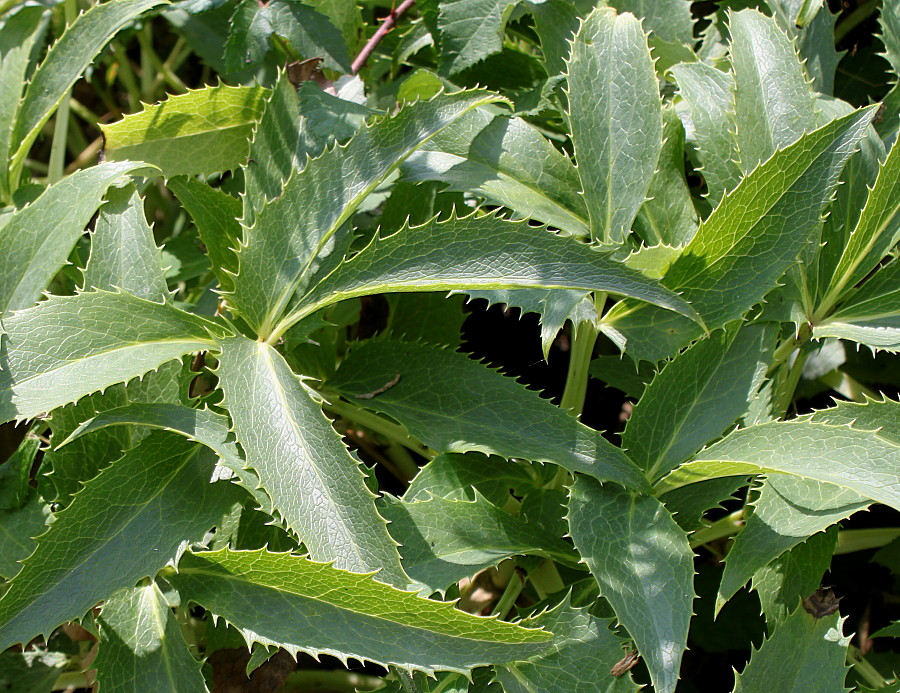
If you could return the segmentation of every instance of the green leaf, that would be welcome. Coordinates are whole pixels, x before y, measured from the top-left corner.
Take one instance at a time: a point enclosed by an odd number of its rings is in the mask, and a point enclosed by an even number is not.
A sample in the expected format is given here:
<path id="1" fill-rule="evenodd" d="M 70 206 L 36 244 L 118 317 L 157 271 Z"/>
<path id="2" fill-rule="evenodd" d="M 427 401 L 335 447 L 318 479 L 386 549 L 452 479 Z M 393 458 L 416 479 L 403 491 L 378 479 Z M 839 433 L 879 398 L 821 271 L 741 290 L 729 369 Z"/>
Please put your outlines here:
<path id="1" fill-rule="evenodd" d="M 869 108 L 835 120 L 775 154 L 746 177 L 722 202 L 700 226 L 697 233 L 667 273 L 663 283 L 689 300 L 711 330 L 740 317 L 777 285 L 780 278 L 796 261 L 798 255 L 815 237 L 821 225 L 821 212 L 831 196 L 842 168 L 864 134 L 873 114 Z M 627 347 L 650 325 L 655 343 L 637 345 L 645 359 L 654 360 L 668 356 L 686 343 L 699 336 L 699 330 L 680 317 L 663 314 L 654 308 L 623 301 L 604 316 L 601 328 Z"/>
<path id="2" fill-rule="evenodd" d="M 848 290 L 865 278 L 900 240 L 900 147 L 894 145 L 880 171 L 856 226 L 849 238 L 820 305 L 820 314 L 829 310 L 845 295 Z"/>
<path id="3" fill-rule="evenodd" d="M 878 18 L 881 29 L 881 37 L 885 47 L 884 57 L 888 60 L 895 75 L 900 75 L 900 9 L 894 3 L 884 3 L 880 10 Z"/>
<path id="4" fill-rule="evenodd" d="M 648 198 L 641 207 L 635 222 L 635 232 L 649 245 L 663 244 L 674 246 L 684 246 L 693 236 L 697 228 L 698 217 L 685 178 L 685 131 L 674 107 L 669 106 L 663 109 L 663 142 L 657 169 L 651 180 L 647 194 Z"/>
<path id="5" fill-rule="evenodd" d="M 0 466 L 0 510 L 12 510 L 23 506 L 32 494 L 31 479 L 31 471 L 40 447 L 40 438 L 33 434 L 26 434 L 25 438 L 18 445 L 12 453 Z"/>
<path id="6" fill-rule="evenodd" d="M 432 139 L 428 144 L 408 158 L 401 168 L 405 179 L 412 181 L 438 180 L 449 185 L 448 190 L 472 193 L 482 197 L 490 204 L 506 206 L 522 217 L 538 220 L 571 235 L 590 236 L 584 199 L 578 193 L 580 185 L 577 171 L 568 158 L 562 154 L 544 137 L 522 119 L 493 116 L 484 109 L 477 109 Z"/>
<path id="7" fill-rule="evenodd" d="M 803 599 L 813 594 L 822 584 L 823 575 L 829 569 L 838 539 L 838 528 L 834 526 L 826 531 L 812 536 L 803 543 L 798 544 L 762 568 L 753 576 L 752 587 L 756 591 L 768 623 L 772 624 L 784 621 Z"/>
<path id="8" fill-rule="evenodd" d="M 843 401 L 838 401 L 834 407 L 816 411 L 800 418 L 804 421 L 837 425 L 850 426 L 859 430 L 870 431 L 874 433 L 879 437 L 894 443 L 900 445 L 900 423 L 898 402 L 887 398 L 880 400 L 874 400 L 868 399 L 862 403 Z"/>
<path id="9" fill-rule="evenodd" d="M 61 511 L 46 533 L 39 537 L 36 551 L 28 558 L 0 602 L 0 648 L 27 642 L 37 635 L 47 635 L 59 624 L 82 617 L 90 608 L 116 590 L 136 583 L 140 578 L 155 575 L 174 555 L 183 540 L 200 540 L 237 499 L 237 488 L 228 482 L 209 483 L 214 463 L 201 447 L 167 433 L 155 432 L 85 486 L 68 507 Z"/>
<path id="10" fill-rule="evenodd" d="M 459 500 L 473 500 L 475 489 L 491 502 L 501 506 L 508 501 L 512 489 L 519 496 L 525 495 L 524 491 L 532 489 L 539 481 L 528 465 L 494 456 L 489 457 L 481 453 L 472 452 L 463 454 L 449 453 L 440 454 L 423 467 L 412 481 L 403 496 L 404 501 L 426 500 L 431 497 Z"/>
<path id="11" fill-rule="evenodd" d="M 693 460 L 679 467 L 657 484 L 658 491 L 662 492 L 702 480 L 727 476 L 768 473 L 788 474 L 823 482 L 854 491 L 859 495 L 900 509 L 900 484 L 895 481 L 900 475 L 900 446 L 872 432 L 836 425 L 793 420 L 788 422 L 770 422 L 735 431 L 717 443 L 697 454 Z"/>
<path id="12" fill-rule="evenodd" d="M 105 410 L 82 423 L 56 446 L 58 450 L 87 434 L 113 426 L 143 426 L 178 433 L 190 440 L 204 445 L 217 454 L 221 463 L 238 477 L 245 488 L 254 495 L 260 507 L 266 512 L 271 512 L 271 501 L 258 487 L 259 481 L 253 471 L 245 468 L 245 463 L 231 437 L 231 423 L 227 417 L 207 409 L 197 409 L 170 403 L 139 402 Z"/>
<path id="13" fill-rule="evenodd" d="M 237 258 L 233 249 L 239 247 L 241 235 L 240 219 L 242 206 L 240 201 L 224 192 L 209 186 L 192 177 L 177 177 L 169 180 L 166 185 L 177 197 L 194 221 L 200 238 L 206 248 L 211 266 L 223 291 L 230 290 L 233 286 L 232 275 L 237 272 Z"/>
<path id="14" fill-rule="evenodd" d="M 453 75 L 479 62 L 492 54 L 499 53 L 502 48 L 501 39 L 508 14 L 516 0 L 441 0 L 437 15 L 438 42 L 440 46 L 440 72 L 445 75 Z"/>
<path id="15" fill-rule="evenodd" d="M 736 492 L 747 485 L 747 478 L 735 476 L 703 481 L 675 489 L 659 497 L 679 525 L 684 531 L 692 532 L 704 527 L 703 517 L 710 510 L 722 507 L 722 502 L 733 497 Z"/>
<path id="16" fill-rule="evenodd" d="M 644 201 L 660 155 L 663 130 L 661 104 L 654 66 L 640 22 L 631 14 L 618 16 L 612 8 L 598 8 L 585 19 L 574 39 L 567 64 L 568 70 L 569 122 L 585 203 L 589 212 L 592 238 L 605 243 L 621 243 L 629 233 L 635 217 Z"/>
<path id="17" fill-rule="evenodd" d="M 164 4 L 165 0 L 115 0 L 95 5 L 78 17 L 52 47 L 30 81 L 19 108 L 10 144 L 16 149 L 10 165 L 11 181 L 15 179 L 34 141 L 61 101 L 91 62 L 115 34 L 149 9 Z"/>
<path id="18" fill-rule="evenodd" d="M 77 400 L 85 395 L 145 374 L 166 362 L 191 352 L 209 349 L 214 343 L 212 335 L 222 335 L 222 328 L 214 323 L 170 306 L 137 298 L 128 294 L 98 291 L 63 297 L 54 297 L 33 308 L 9 314 L 3 321 L 5 332 L 0 353 L 0 421 L 30 418 Z M 114 325 L 117 329 L 114 335 L 109 327 Z"/>
<path id="19" fill-rule="evenodd" d="M 636 363 L 627 356 L 623 354 L 618 356 L 601 356 L 594 358 L 591 362 L 589 370 L 590 376 L 601 381 L 610 387 L 616 388 L 632 399 L 639 400 L 647 385 L 656 374 L 656 370 L 647 362 Z"/>
<path id="20" fill-rule="evenodd" d="M 840 307 L 834 315 L 813 327 L 814 338 L 830 337 L 838 337 L 864 344 L 873 348 L 889 351 L 900 351 L 900 261 L 894 260 L 888 265 L 881 268 L 853 293 L 849 301 Z"/>
<path id="21" fill-rule="evenodd" d="M 54 276 L 65 265 L 69 255 L 100 203 L 108 187 L 120 179 L 141 169 L 144 165 L 131 162 L 103 164 L 77 172 L 48 188 L 30 205 L 14 212 L 0 229 L 0 316 L 7 311 L 28 308 L 35 304 Z"/>
<path id="22" fill-rule="evenodd" d="M 832 525 L 869 506 L 870 502 L 852 490 L 812 480 L 774 474 L 763 484 L 758 497 L 753 503 L 754 511 L 747 520 L 744 528 L 735 539 L 725 559 L 725 568 L 717 597 L 717 611 L 758 571 L 786 552 Z"/>
<path id="23" fill-rule="evenodd" d="M 328 654 L 346 661 L 347 657 L 431 673 L 444 670 L 465 673 L 475 666 L 517 660 L 536 654 L 548 646 L 552 636 L 544 631 L 527 629 L 511 623 L 469 615 L 444 602 L 426 600 L 372 580 L 370 576 L 353 574 L 297 556 L 259 551 L 238 552 L 227 550 L 183 555 L 176 574 L 166 577 L 185 598 L 196 602 L 241 630 L 248 644 L 278 645 L 292 654 L 300 651 L 315 655 Z"/>
<path id="24" fill-rule="evenodd" d="M 545 68 L 548 75 L 555 76 L 565 72 L 565 62 L 568 57 L 572 38 L 580 24 L 580 17 L 585 15 L 593 9 L 593 3 L 568 0 L 529 0 L 526 5 L 534 18 L 535 30 L 539 38 Z"/>
<path id="25" fill-rule="evenodd" d="M 773 633 L 752 656 L 747 666 L 736 678 L 735 693 L 768 690 L 790 693 L 803 693 L 813 690 L 823 693 L 845 693 L 844 681 L 847 675 L 846 654 L 850 638 L 843 636 L 841 619 L 837 613 L 817 620 L 802 608 L 798 608 L 788 619 L 778 624 Z"/>
<path id="26" fill-rule="evenodd" d="M 761 385 L 774 348 L 777 331 L 772 324 L 759 324 L 719 331 L 695 344 L 668 363 L 649 385 L 635 407 L 622 436 L 622 443 L 632 459 L 646 470 L 651 481 L 664 475 L 706 444 L 720 435 L 746 412 Z"/>
<path id="27" fill-rule="evenodd" d="M 607 486 L 603 488 L 593 479 L 578 475 L 571 489 L 568 516 L 572 539 L 600 586 L 601 594 L 612 606 L 620 623 L 627 628 L 648 667 L 655 690 L 661 693 L 672 693 L 676 686 L 682 655 L 685 650 L 693 596 L 693 556 L 684 531 L 679 528 L 663 505 L 656 498 L 636 495 Z"/>
<path id="28" fill-rule="evenodd" d="M 608 5 L 616 9 L 619 13 L 630 12 L 642 20 L 643 29 L 666 42 L 688 45 L 694 43 L 693 32 L 693 22 L 691 14 L 690 0 L 609 0 Z"/>
<path id="29" fill-rule="evenodd" d="M 105 600 L 99 620 L 100 644 L 98 655 L 91 666 L 97 670 L 97 680 L 104 691 L 112 693 L 128 693 L 138 690 L 157 691 L 161 693 L 207 693 L 207 688 L 200 670 L 200 663 L 192 657 L 182 636 L 181 629 L 165 597 L 155 582 L 119 590 Z"/>
<path id="30" fill-rule="evenodd" d="M 537 313 L 540 317 L 541 344 L 545 360 L 548 360 L 550 349 L 559 332 L 570 319 L 575 325 L 583 321 L 595 321 L 598 316 L 594 303 L 587 291 L 556 289 L 545 290 L 541 289 L 514 289 L 506 290 L 464 291 L 471 300 L 486 299 L 489 305 L 502 304 L 510 308 L 518 308 L 522 315 L 529 313 Z"/>
<path id="31" fill-rule="evenodd" d="M 388 522 L 392 537 L 400 544 L 403 567 L 411 578 L 427 588 L 425 593 L 442 592 L 451 585 L 515 554 L 527 554 L 540 556 L 573 566 L 578 563 L 578 557 L 570 545 L 545 527 L 519 519 L 500 509 L 476 492 L 473 500 L 453 500 L 437 497 L 411 502 L 386 497 L 378 507 Z"/>
<path id="32" fill-rule="evenodd" d="M 495 215 L 484 215 L 477 212 L 462 218 L 453 217 L 444 221 L 432 220 L 420 226 L 404 228 L 389 237 L 375 239 L 370 245 L 334 271 L 302 298 L 300 310 L 283 321 L 291 324 L 322 306 L 348 298 L 383 292 L 410 291 L 525 289 L 572 289 L 604 291 L 614 294 L 630 296 L 662 306 L 684 315 L 692 315 L 691 307 L 656 282 L 622 264 L 613 253 L 599 251 L 575 240 L 562 238 L 524 222 L 507 221 Z"/>
<path id="33" fill-rule="evenodd" d="M 406 585 L 407 580 L 400 566 L 399 556 L 383 520 L 375 510 L 374 497 L 367 489 L 359 463 L 348 451 L 308 389 L 291 370 L 280 354 L 267 344 L 238 337 L 222 342 L 218 374 L 237 438 L 246 455 L 247 465 L 256 472 L 277 513 L 305 544 L 313 560 L 332 561 L 336 567 L 357 572 L 380 571 L 377 578 L 386 583 Z"/>
<path id="34" fill-rule="evenodd" d="M 36 544 L 33 538 L 38 536 L 45 531 L 49 513 L 47 505 L 41 499 L 35 498 L 21 506 L 10 510 L 0 511 L 0 578 L 11 579 L 21 570 L 21 562 L 34 552 Z"/>
<path id="35" fill-rule="evenodd" d="M 562 410 L 508 378 L 461 354 L 431 346 L 385 340 L 365 342 L 351 351 L 336 374 L 326 385 L 350 399 L 357 399 L 362 406 L 387 414 L 407 427 L 411 434 L 439 452 L 461 452 L 475 450 L 504 457 L 555 463 L 573 472 L 582 472 L 603 480 L 611 480 L 639 490 L 647 488 L 646 480 L 632 461 L 597 432 L 581 424 Z M 359 399 L 395 380 L 399 372 L 400 378 L 393 387 L 367 398 Z"/>
<path id="36" fill-rule="evenodd" d="M 747 175 L 776 152 L 786 147 L 817 126 L 814 96 L 804 74 L 794 46 L 774 20 L 755 10 L 745 10 L 732 14 L 729 26 L 732 36 L 731 55 L 735 84 L 734 96 L 735 122 L 741 169 Z M 761 55 L 760 48 L 763 44 L 766 51 Z"/>
<path id="37" fill-rule="evenodd" d="M 701 171 L 707 186 L 707 198 L 714 207 L 718 204 L 727 191 L 733 191 L 741 179 L 741 171 L 737 161 L 737 143 L 732 131 L 734 79 L 733 75 L 699 62 L 675 65 L 671 71 L 677 81 L 680 94 L 689 108 L 695 141 L 702 166 Z"/>
<path id="38" fill-rule="evenodd" d="M 231 86 L 220 84 L 191 91 L 145 107 L 141 112 L 125 116 L 122 120 L 101 127 L 105 140 L 105 155 L 108 160 L 125 160 L 146 161 L 160 168 L 166 177 L 188 174 L 207 174 L 235 169 L 244 164 L 249 150 L 250 135 L 261 114 L 268 91 L 258 86 Z"/>
<path id="39" fill-rule="evenodd" d="M 835 47 L 835 24 L 839 15 L 834 14 L 819 0 L 769 0 L 768 3 L 779 25 L 795 43 L 801 62 L 814 90 L 820 93 L 829 95 L 833 93 L 836 68 L 844 53 L 838 53 Z"/>
<path id="40" fill-rule="evenodd" d="M 35 48 L 39 43 L 48 22 L 46 7 L 21 5 L 19 11 L 6 19 L 0 31 L 0 201 L 6 202 L 10 201 L 13 190 L 8 177 L 10 150 L 16 145 L 10 141 L 17 113 L 20 107 L 22 91 Z"/>
<path id="41" fill-rule="evenodd" d="M 432 100 L 407 106 L 394 117 L 382 119 L 361 131 L 345 147 L 338 147 L 309 162 L 302 172 L 296 173 L 286 183 L 281 196 L 263 208 L 256 217 L 254 225 L 244 232 L 244 245 L 238 250 L 240 272 L 235 278 L 235 291 L 231 299 L 243 318 L 262 336 L 269 336 L 296 291 L 302 288 L 324 252 L 336 252 L 327 246 L 338 230 L 350 219 L 364 199 L 395 170 L 414 151 L 427 143 L 430 138 L 476 107 L 495 101 L 500 98 L 482 91 L 438 95 Z"/>
<path id="42" fill-rule="evenodd" d="M 120 289 L 140 298 L 152 301 L 164 301 L 170 297 L 161 260 L 161 253 L 154 240 L 152 231 L 145 218 L 143 200 L 133 184 L 123 188 L 113 188 L 107 194 L 107 203 L 101 210 L 91 237 L 91 254 L 85 271 L 83 284 L 85 288 L 113 290 Z"/>
<path id="43" fill-rule="evenodd" d="M 610 671 L 623 657 L 625 641 L 612 631 L 612 619 L 601 619 L 590 614 L 588 610 L 573 607 L 570 593 L 561 603 L 549 611 L 522 620 L 519 624 L 529 627 L 542 627 L 554 633 L 553 647 L 543 654 L 526 661 L 496 667 L 496 680 L 502 684 L 505 693 L 532 693 L 536 691 L 552 691 L 570 693 L 635 693 L 640 689 L 629 673 L 615 678 Z"/>
<path id="44" fill-rule="evenodd" d="M 39 650 L 26 652 L 8 651 L 0 654 L 0 685 L 6 693 L 51 693 L 57 680 L 67 667 L 69 658 L 64 654 L 57 652 L 47 652 Z"/>

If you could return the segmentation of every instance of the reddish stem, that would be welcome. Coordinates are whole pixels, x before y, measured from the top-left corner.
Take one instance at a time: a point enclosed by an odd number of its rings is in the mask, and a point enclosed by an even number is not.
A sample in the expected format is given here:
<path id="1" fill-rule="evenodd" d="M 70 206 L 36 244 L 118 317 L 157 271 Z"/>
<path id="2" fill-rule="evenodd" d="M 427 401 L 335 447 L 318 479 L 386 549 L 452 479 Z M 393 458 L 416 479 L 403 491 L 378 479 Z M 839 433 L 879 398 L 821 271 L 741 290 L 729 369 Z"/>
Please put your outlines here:
<path id="1" fill-rule="evenodd" d="M 400 16 L 414 4 L 415 0 L 404 0 L 401 4 L 391 11 L 389 15 L 384 19 L 381 25 L 375 33 L 369 40 L 363 48 L 352 64 L 352 74 L 357 74 L 384 36 L 393 28 Z"/>

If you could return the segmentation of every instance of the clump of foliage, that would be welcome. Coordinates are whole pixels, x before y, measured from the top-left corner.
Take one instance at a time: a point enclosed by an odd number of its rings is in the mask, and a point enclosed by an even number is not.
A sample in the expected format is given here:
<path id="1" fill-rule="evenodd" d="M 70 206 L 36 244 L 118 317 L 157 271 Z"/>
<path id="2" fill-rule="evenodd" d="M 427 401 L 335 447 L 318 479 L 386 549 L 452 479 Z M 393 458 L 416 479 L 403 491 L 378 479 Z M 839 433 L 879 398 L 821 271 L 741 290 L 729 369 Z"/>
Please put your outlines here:
<path id="1" fill-rule="evenodd" d="M 393 6 L 348 1 L 66 0 L 62 5 L 0 2 L 0 411 L 7 457 L 0 470 L 0 679 L 9 691 L 47 691 L 96 683 L 100 691 L 332 690 L 550 692 L 597 691 L 794 691 L 895 690 L 897 623 L 889 609 L 844 603 L 836 562 L 863 550 L 896 586 L 900 529 L 900 412 L 896 356 L 900 343 L 900 86 L 900 4 L 866 2 L 835 15 L 823 1 L 425 0 Z M 558 403 L 460 349 L 464 298 L 539 316 L 532 338 L 546 359 L 568 363 Z M 607 434 L 578 420 L 604 396 L 622 410 Z"/>

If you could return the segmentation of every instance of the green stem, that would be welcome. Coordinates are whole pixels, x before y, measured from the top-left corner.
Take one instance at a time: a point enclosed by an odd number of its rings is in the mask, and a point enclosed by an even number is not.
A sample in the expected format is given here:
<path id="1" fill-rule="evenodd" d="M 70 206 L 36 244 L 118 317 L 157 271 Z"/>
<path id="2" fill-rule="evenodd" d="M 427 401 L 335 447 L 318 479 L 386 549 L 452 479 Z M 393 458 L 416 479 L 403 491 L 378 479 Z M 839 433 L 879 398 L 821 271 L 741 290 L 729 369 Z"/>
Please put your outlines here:
<path id="1" fill-rule="evenodd" d="M 114 55 L 119 67 L 118 74 L 128 94 L 129 102 L 129 110 L 133 112 L 137 110 L 141 101 L 141 94 L 136 75 L 129 59 L 123 47 L 117 40 L 111 43 Z"/>
<path id="2" fill-rule="evenodd" d="M 867 0 L 858 6 L 841 21 L 836 25 L 834 35 L 835 45 L 840 44 L 846 37 L 851 32 L 870 17 L 876 9 L 880 0 Z"/>
<path id="3" fill-rule="evenodd" d="M 383 687 L 383 680 L 379 677 L 342 670 L 325 671 L 321 670 L 300 670 L 290 674 L 281 690 L 285 693 L 305 693 L 309 691 L 325 690 L 330 691 L 346 691 L 350 693 L 357 691 L 373 691 Z"/>
<path id="4" fill-rule="evenodd" d="M 167 64 L 162 61 L 152 45 L 152 37 L 149 33 L 149 24 L 142 30 L 137 35 L 142 51 L 142 63 L 146 63 L 154 69 L 146 69 L 147 76 L 157 73 L 150 82 L 142 75 L 142 80 L 145 89 L 144 100 L 155 100 L 155 93 L 160 79 L 166 82 L 176 93 L 186 93 L 188 89 Z"/>
<path id="5" fill-rule="evenodd" d="M 170 79 L 169 74 L 183 84 L 179 78 L 175 75 L 175 71 L 189 54 L 190 50 L 187 46 L 186 40 L 182 37 L 179 37 L 166 59 L 162 64 L 162 69 L 155 77 L 152 90 L 155 94 L 161 86 L 163 82 Z"/>
<path id="6" fill-rule="evenodd" d="M 835 555 L 844 554 L 876 548 L 879 548 L 888 544 L 900 537 L 900 528 L 875 528 L 871 529 L 844 530 L 839 533 L 837 546 L 835 550 Z"/>
<path id="7" fill-rule="evenodd" d="M 585 400 L 589 375 L 589 368 L 593 352 L 599 333 L 596 327 L 592 322 L 585 321 L 579 323 L 574 330 L 570 352 L 570 357 L 565 387 L 560 406 L 577 418 L 582 412 Z"/>
<path id="8" fill-rule="evenodd" d="M 876 689 L 881 689 L 887 685 L 887 682 L 878 670 L 870 663 L 865 658 L 857 647 L 849 644 L 847 654 L 847 660 L 853 667 L 859 675 L 868 684 Z"/>
<path id="9" fill-rule="evenodd" d="M 394 423 L 372 412 L 347 402 L 339 400 L 333 393 L 321 393 L 327 398 L 325 409 L 345 417 L 382 435 L 429 459 L 436 457 L 438 453 L 424 445 L 410 435 L 402 425 Z M 403 470 L 413 472 L 409 478 L 413 478 L 418 471 L 418 467 L 414 470 Z"/>
<path id="10" fill-rule="evenodd" d="M 838 370 L 834 370 L 819 377 L 818 380 L 840 394 L 854 401 L 864 403 L 867 399 L 879 399 L 879 394 L 866 387 L 847 374 Z"/>
<path id="11" fill-rule="evenodd" d="M 547 559 L 535 570 L 531 571 L 528 577 L 530 582 L 537 592 L 540 598 L 544 599 L 551 595 L 564 589 L 565 585 L 561 577 L 555 564 L 552 560 Z"/>
<path id="12" fill-rule="evenodd" d="M 805 350 L 801 350 L 797 355 L 795 360 L 788 370 L 786 375 L 782 375 L 779 382 L 776 387 L 775 400 L 773 404 L 773 414 L 778 418 L 784 418 L 792 402 L 797 386 L 802 375 L 804 365 L 809 355 L 809 351 Z"/>
<path id="13" fill-rule="evenodd" d="M 526 584 L 520 573 L 520 569 L 515 569 L 503 593 L 492 611 L 500 620 L 505 619 L 507 615 L 514 605 Z"/>
<path id="14" fill-rule="evenodd" d="M 690 536 L 690 545 L 692 549 L 714 541 L 737 534 L 744 527 L 744 510 L 739 510 L 707 526 L 701 528 L 693 532 Z"/>
<path id="15" fill-rule="evenodd" d="M 57 109 L 54 125 L 54 131 L 47 173 L 48 183 L 52 185 L 62 179 L 64 174 L 69 124 L 71 88 L 63 97 Z M 77 0 L 65 0 L 64 8 L 66 24 L 68 26 L 74 22 L 77 16 Z"/>

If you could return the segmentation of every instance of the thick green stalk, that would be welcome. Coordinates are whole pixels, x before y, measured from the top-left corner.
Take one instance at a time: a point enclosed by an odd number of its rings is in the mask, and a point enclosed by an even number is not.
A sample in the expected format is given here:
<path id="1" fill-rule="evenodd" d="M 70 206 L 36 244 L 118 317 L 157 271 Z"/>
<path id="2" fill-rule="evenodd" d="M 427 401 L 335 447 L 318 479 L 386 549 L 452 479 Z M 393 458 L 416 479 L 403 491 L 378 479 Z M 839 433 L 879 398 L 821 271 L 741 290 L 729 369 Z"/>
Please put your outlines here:
<path id="1" fill-rule="evenodd" d="M 503 593 L 492 611 L 492 613 L 497 615 L 499 619 L 504 619 L 514 605 L 521 593 L 525 585 L 525 581 L 520 573 L 520 569 L 515 569 Z"/>
<path id="2" fill-rule="evenodd" d="M 887 684 L 887 682 L 879 671 L 870 663 L 865 658 L 857 647 L 849 644 L 847 654 L 847 660 L 853 667 L 858 674 L 865 680 L 867 684 L 878 690 L 882 690 Z"/>
<path id="3" fill-rule="evenodd" d="M 739 510 L 707 526 L 701 528 L 693 532 L 690 536 L 690 544 L 691 548 L 695 548 L 711 542 L 737 534 L 744 527 L 744 510 Z"/>

